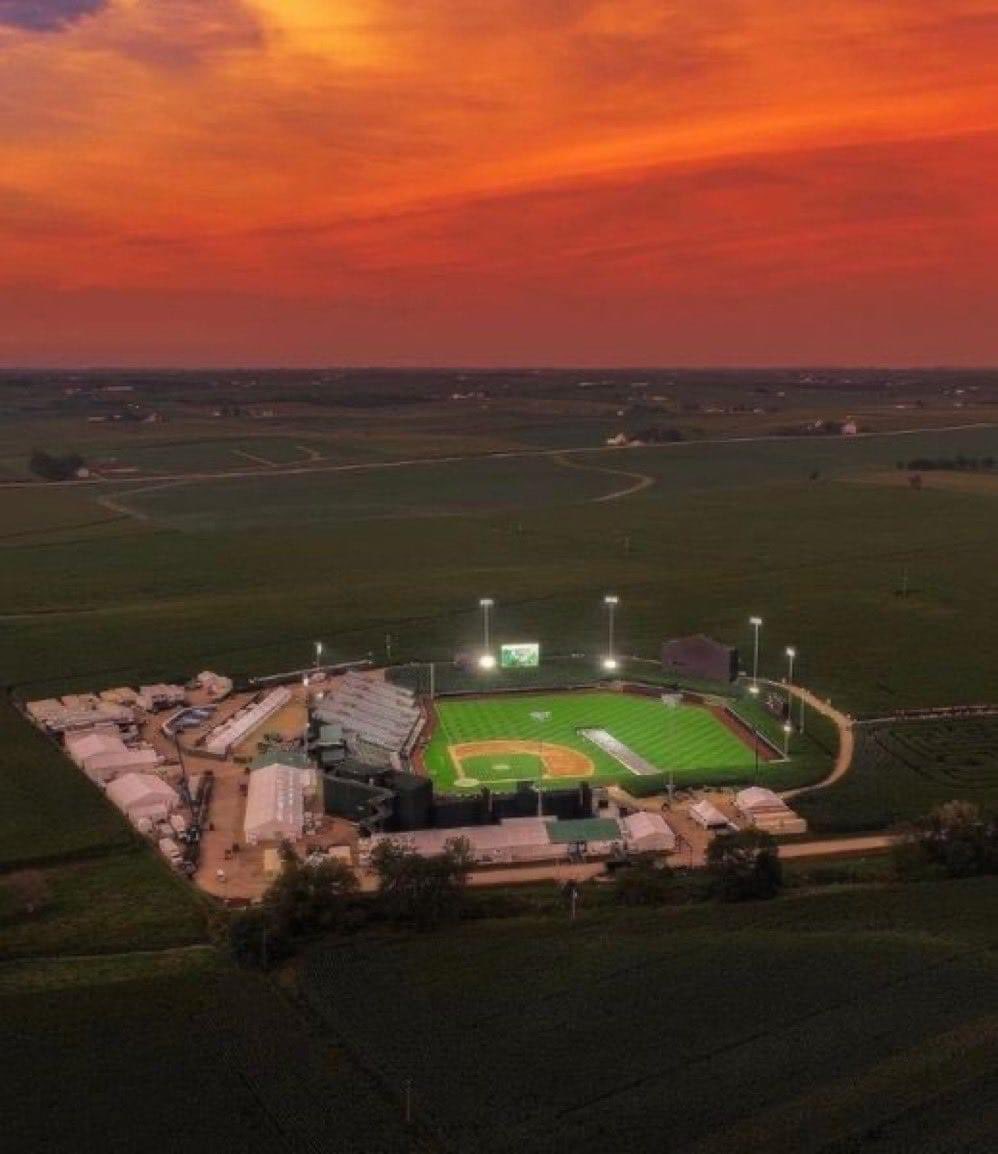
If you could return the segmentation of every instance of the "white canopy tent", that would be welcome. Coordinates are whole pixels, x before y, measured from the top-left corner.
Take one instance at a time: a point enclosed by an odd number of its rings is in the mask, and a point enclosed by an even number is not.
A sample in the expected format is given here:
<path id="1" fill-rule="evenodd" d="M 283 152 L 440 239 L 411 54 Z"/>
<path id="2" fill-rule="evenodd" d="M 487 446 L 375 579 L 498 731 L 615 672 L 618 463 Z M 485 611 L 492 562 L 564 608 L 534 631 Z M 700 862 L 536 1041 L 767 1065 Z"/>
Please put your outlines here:
<path id="1" fill-rule="evenodd" d="M 305 772 L 299 768 L 275 762 L 253 771 L 250 775 L 244 824 L 245 837 L 253 845 L 265 841 L 301 838 L 304 827 L 304 798 Z"/>

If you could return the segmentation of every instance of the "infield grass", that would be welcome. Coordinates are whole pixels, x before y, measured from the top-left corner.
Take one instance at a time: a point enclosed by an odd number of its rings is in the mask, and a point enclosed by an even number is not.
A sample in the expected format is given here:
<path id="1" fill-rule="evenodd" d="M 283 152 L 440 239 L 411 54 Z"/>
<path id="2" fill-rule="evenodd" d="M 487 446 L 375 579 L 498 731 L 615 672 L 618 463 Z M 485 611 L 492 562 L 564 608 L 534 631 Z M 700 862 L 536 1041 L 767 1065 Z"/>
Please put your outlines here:
<path id="1" fill-rule="evenodd" d="M 578 751 L 591 759 L 595 771 L 589 780 L 603 784 L 633 780 L 637 776 L 600 747 L 578 734 L 582 728 L 602 728 L 658 769 L 674 772 L 676 782 L 689 784 L 742 779 L 755 763 L 752 749 L 706 709 L 685 704 L 671 709 L 657 700 L 613 692 L 594 692 L 513 695 L 436 702 L 437 725 L 424 753 L 425 764 L 438 789 L 461 788 L 461 776 L 449 750 L 452 745 L 499 740 L 537 742 L 537 758 L 524 753 L 478 755 L 464 762 L 466 775 L 478 785 L 509 787 L 521 780 L 537 780 L 544 747 L 562 746 Z M 560 777 L 553 784 L 566 784 L 580 779 Z"/>

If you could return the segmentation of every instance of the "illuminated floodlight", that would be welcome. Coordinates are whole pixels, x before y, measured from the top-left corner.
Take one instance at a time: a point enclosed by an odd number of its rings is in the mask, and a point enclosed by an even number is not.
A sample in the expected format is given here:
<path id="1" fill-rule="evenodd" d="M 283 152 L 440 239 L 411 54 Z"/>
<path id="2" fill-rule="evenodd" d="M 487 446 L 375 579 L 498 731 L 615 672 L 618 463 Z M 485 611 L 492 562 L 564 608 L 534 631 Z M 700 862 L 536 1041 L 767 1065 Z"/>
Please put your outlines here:
<path id="1" fill-rule="evenodd" d="M 486 671 L 493 670 L 496 666 L 496 659 L 494 655 L 490 653 L 485 653 L 480 656 L 478 660 L 479 668 Z"/>
<path id="2" fill-rule="evenodd" d="M 758 687 L 758 675 L 760 640 L 760 632 L 763 622 L 761 616 L 752 616 L 749 620 L 750 625 L 752 625 L 754 631 L 753 654 L 753 665 L 752 682 L 754 687 Z"/>
<path id="3" fill-rule="evenodd" d="M 494 598 L 480 598 L 479 603 L 480 607 L 484 608 L 488 608 L 494 605 Z"/>
<path id="4" fill-rule="evenodd" d="M 785 722 L 783 726 L 784 733 L 788 734 L 792 733 L 792 726 L 789 722 Z"/>
<path id="5" fill-rule="evenodd" d="M 785 648 L 785 653 L 787 657 L 792 659 L 796 657 L 796 650 L 794 646 L 789 646 Z"/>
<path id="6" fill-rule="evenodd" d="M 607 656 L 603 659 L 602 664 L 603 669 L 609 671 L 613 671 L 617 669 L 619 664 L 616 658 Z"/>
<path id="7" fill-rule="evenodd" d="M 619 596 L 609 594 L 604 596 L 604 604 L 616 606 L 615 605 L 619 604 Z"/>
<path id="8" fill-rule="evenodd" d="M 749 685 L 749 693 L 754 696 L 758 696 L 760 692 L 760 688 L 757 684 Z"/>

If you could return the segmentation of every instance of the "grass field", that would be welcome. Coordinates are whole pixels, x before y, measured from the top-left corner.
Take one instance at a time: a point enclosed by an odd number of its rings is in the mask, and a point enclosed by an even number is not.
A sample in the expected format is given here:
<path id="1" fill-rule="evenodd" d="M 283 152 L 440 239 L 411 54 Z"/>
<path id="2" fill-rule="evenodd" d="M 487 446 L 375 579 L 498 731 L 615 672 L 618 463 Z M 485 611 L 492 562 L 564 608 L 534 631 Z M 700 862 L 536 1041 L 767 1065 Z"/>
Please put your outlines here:
<path id="1" fill-rule="evenodd" d="M 674 772 L 677 784 L 741 778 L 755 766 L 752 748 L 703 707 L 684 705 L 671 709 L 655 699 L 613 692 L 581 692 L 560 694 L 526 694 L 436 702 L 436 727 L 424 754 L 425 764 L 439 790 L 483 785 L 510 788 L 519 780 L 537 780 L 541 775 L 541 760 L 551 756 L 551 746 L 577 751 L 592 763 L 591 781 L 605 783 L 626 780 L 637 776 L 603 749 L 577 732 L 581 729 L 604 729 L 657 769 Z M 513 750 L 475 755 L 455 766 L 453 746 L 498 741 L 513 743 Z M 551 785 L 581 780 L 580 776 L 568 772 L 540 778 Z M 515 743 L 526 743 L 535 748 L 517 751 Z"/>
<path id="2" fill-rule="evenodd" d="M 353 1039 L 365 1064 L 393 1083 L 411 1077 L 416 1115 L 439 1136 L 441 1149 L 524 1154 L 618 1150 L 722 1154 L 759 1150 L 825 1154 L 872 1150 L 888 1154 L 934 1154 L 991 1150 L 998 1117 L 998 958 L 998 880 L 832 889 L 748 905 L 628 912 L 582 906 L 574 924 L 565 915 L 478 922 L 438 934 L 378 936 L 317 947 L 302 969 L 302 993 L 336 1036 Z"/>

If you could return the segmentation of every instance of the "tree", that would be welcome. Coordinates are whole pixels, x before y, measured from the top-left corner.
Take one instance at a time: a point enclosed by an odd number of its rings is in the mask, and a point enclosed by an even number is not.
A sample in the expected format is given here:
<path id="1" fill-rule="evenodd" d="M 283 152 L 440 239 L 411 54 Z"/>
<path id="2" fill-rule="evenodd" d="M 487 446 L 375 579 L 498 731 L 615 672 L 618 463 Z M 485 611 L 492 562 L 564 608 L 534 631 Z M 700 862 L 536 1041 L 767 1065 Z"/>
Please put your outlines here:
<path id="1" fill-rule="evenodd" d="M 723 901 L 736 901 L 774 897 L 782 887 L 782 869 L 775 840 L 769 833 L 753 828 L 718 835 L 710 844 L 707 854 L 707 864 L 714 881 L 716 893 Z"/>
<path id="2" fill-rule="evenodd" d="M 632 906 L 648 906 L 664 904 L 673 898 L 674 888 L 672 884 L 673 873 L 666 863 L 647 857 L 643 857 L 622 868 L 618 868 L 614 875 L 614 896 L 619 903 Z"/>
<path id="3" fill-rule="evenodd" d="M 327 859 L 316 864 L 306 864 L 299 859 L 287 842 L 281 845 L 282 871 L 264 894 L 263 905 L 276 937 L 293 939 L 335 929 L 342 923 L 346 909 L 358 886 L 355 874 L 347 864 L 337 859 Z"/>
<path id="4" fill-rule="evenodd" d="M 941 867 L 950 877 L 965 877 L 998 872 L 998 823 L 994 818 L 984 815 L 977 805 L 964 801 L 951 801 L 938 807 L 907 830 L 894 856 L 900 870 L 903 865 L 910 872 L 919 858 L 926 864 Z"/>
<path id="5" fill-rule="evenodd" d="M 465 887 L 472 863 L 470 847 L 466 839 L 453 839 L 447 842 L 443 853 L 433 857 L 425 857 L 390 840 L 381 841 L 371 855 L 371 864 L 378 878 L 380 901 L 387 916 L 393 920 L 412 923 L 421 929 L 432 928 L 446 921 L 456 919 L 461 913 Z"/>

